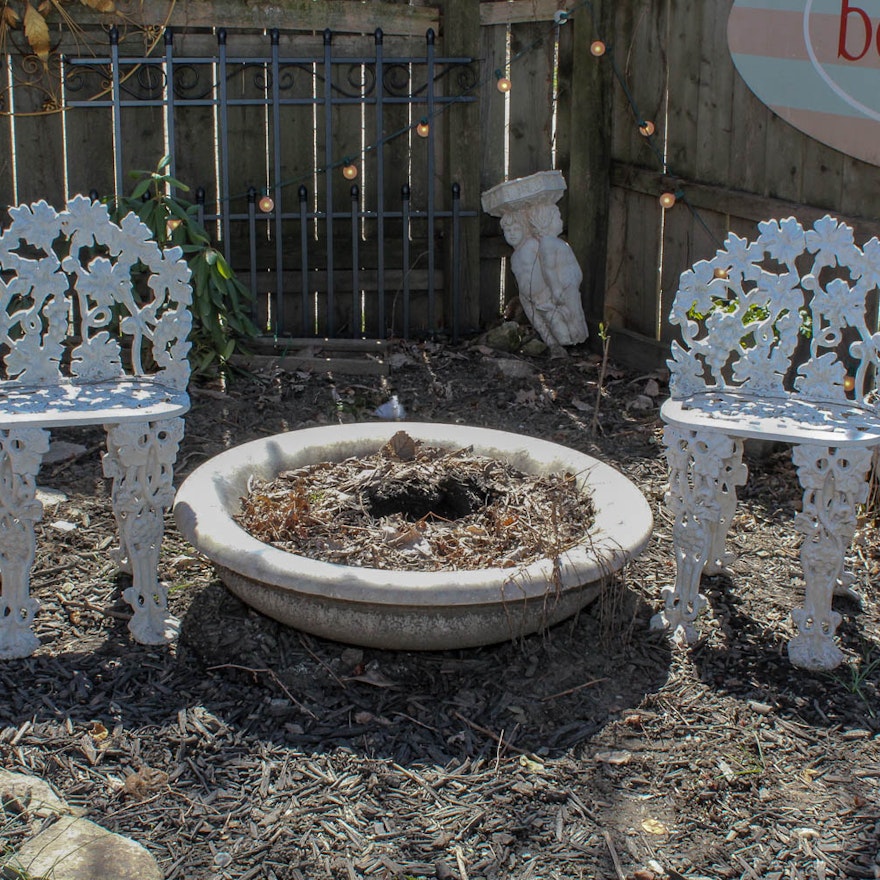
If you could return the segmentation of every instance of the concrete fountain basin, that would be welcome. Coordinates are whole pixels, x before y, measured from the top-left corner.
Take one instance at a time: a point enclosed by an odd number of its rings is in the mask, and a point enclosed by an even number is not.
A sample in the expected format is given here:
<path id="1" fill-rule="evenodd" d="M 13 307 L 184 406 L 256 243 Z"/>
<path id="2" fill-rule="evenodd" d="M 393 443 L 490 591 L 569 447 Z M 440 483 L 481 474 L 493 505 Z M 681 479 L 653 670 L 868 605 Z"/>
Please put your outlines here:
<path id="1" fill-rule="evenodd" d="M 226 587 L 251 607 L 283 623 L 312 634 L 347 643 L 386 649 L 435 650 L 470 647 L 503 641 L 543 629 L 569 617 L 594 600 L 611 577 L 645 548 L 654 526 L 650 509 L 640 490 L 620 472 L 597 459 L 564 446 L 515 433 L 459 425 L 409 422 L 347 424 L 298 430 L 253 441 L 231 449 L 203 463 L 181 485 L 174 504 L 174 519 L 185 538 L 214 564 Z M 580 542 L 554 559 L 548 557 L 520 567 L 429 571 L 389 570 L 341 565 L 299 556 L 258 541 L 234 521 L 251 477 L 270 481 L 282 471 L 374 453 L 400 430 L 427 445 L 450 449 L 472 447 L 474 454 L 504 460 L 526 474 L 574 473 L 581 489 L 591 494 L 596 515 Z"/>

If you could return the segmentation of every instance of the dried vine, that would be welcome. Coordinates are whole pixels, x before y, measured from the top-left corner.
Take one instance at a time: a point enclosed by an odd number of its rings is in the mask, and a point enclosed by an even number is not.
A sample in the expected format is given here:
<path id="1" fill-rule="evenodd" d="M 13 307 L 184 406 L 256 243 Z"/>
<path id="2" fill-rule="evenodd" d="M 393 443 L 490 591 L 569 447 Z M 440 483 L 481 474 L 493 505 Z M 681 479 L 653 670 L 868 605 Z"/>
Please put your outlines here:
<path id="1" fill-rule="evenodd" d="M 60 48 L 66 36 L 70 36 L 87 51 L 92 52 L 87 36 L 76 17 L 76 9 L 84 7 L 106 17 L 104 24 L 125 25 L 144 35 L 145 55 L 151 54 L 161 37 L 177 0 L 169 0 L 169 9 L 162 26 L 149 26 L 123 10 L 115 0 L 0 0 L 0 57 L 16 53 L 23 59 L 14 77 L 15 88 L 35 89 L 43 94 L 42 107 L 38 110 L 15 112 L 8 100 L 10 86 L 0 91 L 0 115 L 13 116 L 41 116 L 65 111 L 57 85 L 61 77 L 55 65 L 60 65 Z M 108 93 L 110 85 L 92 97 L 96 99 Z M 136 66 L 126 74 L 126 80 L 137 71 Z"/>

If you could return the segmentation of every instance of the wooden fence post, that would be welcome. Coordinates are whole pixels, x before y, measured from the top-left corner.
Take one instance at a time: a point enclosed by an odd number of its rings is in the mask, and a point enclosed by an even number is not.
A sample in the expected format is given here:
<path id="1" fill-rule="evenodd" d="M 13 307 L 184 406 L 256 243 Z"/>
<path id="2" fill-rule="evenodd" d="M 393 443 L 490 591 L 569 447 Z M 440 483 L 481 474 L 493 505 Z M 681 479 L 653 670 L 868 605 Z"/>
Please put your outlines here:
<path id="1" fill-rule="evenodd" d="M 609 3 L 593 0 L 593 17 L 586 6 L 579 9 L 569 26 L 575 26 L 571 83 L 575 85 L 569 98 L 571 135 L 576 147 L 572 149 L 568 174 L 568 222 L 567 237 L 583 271 L 582 291 L 585 315 L 592 326 L 603 320 L 606 248 L 610 191 L 610 150 L 611 122 L 610 101 L 611 77 L 607 64 L 591 53 L 591 44 L 598 39 L 609 39 L 610 27 Z"/>
<path id="2" fill-rule="evenodd" d="M 447 178 L 443 183 L 443 203 L 447 204 L 451 196 L 451 186 L 455 181 L 461 186 L 461 210 L 480 211 L 480 106 L 478 101 L 453 105 L 447 113 Z M 451 234 L 448 238 L 446 250 L 447 258 L 446 287 L 449 292 L 453 289 L 452 272 L 460 272 L 462 301 L 460 305 L 461 332 L 476 329 L 496 315 L 485 315 L 480 302 L 479 223 L 470 217 L 462 221 L 461 238 L 461 253 L 457 266 L 452 263 Z M 445 55 L 473 57 L 479 65 L 481 38 L 479 0 L 445 0 L 442 9 L 443 49 Z M 451 307 L 446 309 L 446 314 L 452 316 Z M 480 76 L 483 72 L 478 69 L 475 75 Z"/>

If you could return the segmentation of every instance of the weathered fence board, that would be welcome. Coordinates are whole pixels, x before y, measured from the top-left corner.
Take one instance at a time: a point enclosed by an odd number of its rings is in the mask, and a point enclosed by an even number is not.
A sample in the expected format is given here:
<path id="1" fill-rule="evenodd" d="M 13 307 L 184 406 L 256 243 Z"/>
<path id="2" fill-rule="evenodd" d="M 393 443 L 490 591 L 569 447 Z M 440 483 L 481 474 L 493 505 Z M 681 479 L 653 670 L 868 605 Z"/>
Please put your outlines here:
<path id="1" fill-rule="evenodd" d="M 373 0 L 367 5 L 357 0 L 326 0 L 318 4 L 313 0 L 275 0 L 271 3 L 243 3 L 239 0 L 213 0 L 209 2 L 178 2 L 170 5 L 166 0 L 139 0 L 137 22 L 154 30 L 169 27 L 180 30 L 207 29 L 223 27 L 260 32 L 273 27 L 320 33 L 327 27 L 337 33 L 371 34 L 379 23 L 387 34 L 421 36 L 430 27 L 438 31 L 440 24 L 440 6 L 389 2 Z M 108 17 L 87 9 L 76 9 L 77 22 L 106 25 Z"/>
<path id="2" fill-rule="evenodd" d="M 745 191 L 764 194 L 764 185 L 766 178 L 766 152 L 764 148 L 768 121 L 768 110 L 756 97 L 740 77 L 734 76 L 732 84 L 732 91 L 727 99 L 731 107 L 731 115 L 728 128 L 729 146 L 727 164 L 731 172 L 729 184 Z M 725 100 L 722 95 L 719 100 Z"/>
<path id="3" fill-rule="evenodd" d="M 488 85 L 480 90 L 479 101 L 480 123 L 482 131 L 481 143 L 480 184 L 481 192 L 491 188 L 505 179 L 506 163 L 505 97 L 493 86 L 496 81 L 495 70 L 502 71 L 506 65 L 507 23 L 485 25 L 481 30 L 481 80 Z M 508 299 L 516 289 L 503 282 L 501 268 L 503 259 L 509 256 L 510 251 L 500 239 L 499 219 L 482 213 L 480 223 L 481 249 L 479 288 L 482 312 L 490 314 L 493 307 L 496 311 L 503 296 Z M 495 247 L 487 249 L 487 241 L 493 241 Z M 501 5 L 483 3 L 481 7 Z"/>
<path id="4" fill-rule="evenodd" d="M 593 17 L 581 9 L 564 28 L 573 28 L 572 37 L 571 81 L 574 85 L 565 101 L 560 103 L 559 122 L 562 128 L 569 131 L 572 144 L 568 166 L 559 163 L 567 177 L 568 191 L 562 203 L 563 217 L 567 224 L 566 235 L 579 261 L 584 275 L 582 290 L 585 314 L 594 325 L 602 320 L 605 291 L 605 270 L 606 240 L 609 233 L 610 147 L 612 79 L 610 68 L 590 52 L 592 41 L 610 34 L 614 3 L 593 3 Z"/>
<path id="5" fill-rule="evenodd" d="M 846 157 L 844 161 L 843 176 L 843 184 L 839 207 L 843 214 L 861 217 L 878 217 L 878 205 L 880 205 L 880 171 L 874 166 L 869 165 L 856 159 Z"/>
<path id="6" fill-rule="evenodd" d="M 728 145 L 733 124 L 731 97 L 735 73 L 732 65 L 719 64 L 715 53 L 703 51 L 703 47 L 723 45 L 726 38 L 726 17 L 712 14 L 711 8 L 705 8 L 702 15 L 699 44 L 696 48 L 699 52 L 699 82 L 697 88 L 698 102 L 693 126 L 698 143 L 692 174 L 697 179 L 712 183 L 722 183 L 731 179 L 731 161 L 738 162 L 740 157 L 732 157 Z M 698 6 L 702 8 L 712 6 L 702 1 Z M 675 58 L 681 54 L 676 49 Z"/>
<path id="7" fill-rule="evenodd" d="M 14 88 L 15 124 L 13 128 L 12 149 L 16 157 L 18 177 L 18 199 L 29 202 L 44 198 L 52 205 L 63 203 L 65 195 L 64 165 L 58 159 L 61 153 L 62 129 L 62 116 L 56 112 L 45 116 L 40 114 L 45 102 L 53 99 L 41 89 Z M 38 77 L 39 66 L 33 57 L 12 57 L 12 76 L 21 82 Z M 54 67 L 49 75 L 50 88 L 55 95 L 60 91 Z"/>
<path id="8" fill-rule="evenodd" d="M 479 160 L 482 136 L 478 101 L 469 103 L 458 105 L 446 120 L 445 141 L 446 161 L 450 181 L 455 181 L 460 187 L 460 208 L 480 212 L 480 177 Z M 487 321 L 488 316 L 481 312 L 482 304 L 479 289 L 480 273 L 479 258 L 480 254 L 479 223 L 470 223 L 462 227 L 460 237 L 460 256 L 456 261 L 448 258 L 453 243 L 451 238 L 447 238 L 448 291 L 459 290 L 467 292 L 457 307 L 447 299 L 451 319 L 457 318 L 462 328 L 475 329 Z M 450 55 L 479 59 L 480 45 L 480 18 L 479 5 L 467 0 L 447 0 L 444 4 L 443 39 L 444 50 Z M 475 91 L 479 86 L 479 64 L 477 60 L 468 72 L 467 94 L 475 98 Z M 497 308 L 492 313 L 492 320 L 498 316 Z"/>
<path id="9" fill-rule="evenodd" d="M 11 204 L 16 200 L 15 183 L 16 178 L 13 160 L 12 140 L 13 136 L 12 118 L 9 114 L 12 109 L 12 98 L 10 90 L 11 82 L 7 64 L 0 64 L 0 143 L 4 144 L 4 149 L 0 149 L 0 206 Z"/>
<path id="10" fill-rule="evenodd" d="M 715 35 L 714 29 L 705 25 L 705 19 L 713 14 L 719 5 L 701 0 L 677 0 L 668 5 L 669 15 L 665 23 L 666 31 L 662 46 L 662 54 L 667 60 L 668 93 L 666 114 L 668 119 L 665 150 L 667 165 L 688 178 L 696 178 L 702 148 L 708 148 L 711 162 L 711 149 L 714 144 L 703 140 L 707 133 L 698 124 L 700 101 L 700 59 L 708 49 L 703 36 Z M 638 71 L 637 55 L 633 57 L 633 70 Z M 715 76 L 710 65 L 707 69 Z"/>
<path id="11" fill-rule="evenodd" d="M 638 123 L 643 120 L 653 121 L 658 130 L 662 128 L 665 112 L 668 57 L 666 50 L 666 20 L 662 14 L 664 4 L 654 2 L 650 4 L 616 4 L 613 24 L 603 36 L 608 47 L 602 63 L 614 69 L 618 78 L 614 82 L 612 94 L 613 108 L 613 126 L 611 134 L 611 153 L 621 161 L 652 165 L 657 161 L 647 140 L 639 136 Z"/>
<path id="12" fill-rule="evenodd" d="M 508 74 L 512 85 L 511 92 L 509 151 L 509 177 L 520 177 L 551 168 L 552 127 L 555 107 L 553 102 L 554 94 L 552 78 L 554 50 L 554 33 L 544 22 L 514 24 L 510 26 L 510 48 L 513 56 L 520 56 L 516 63 L 511 64 Z"/>

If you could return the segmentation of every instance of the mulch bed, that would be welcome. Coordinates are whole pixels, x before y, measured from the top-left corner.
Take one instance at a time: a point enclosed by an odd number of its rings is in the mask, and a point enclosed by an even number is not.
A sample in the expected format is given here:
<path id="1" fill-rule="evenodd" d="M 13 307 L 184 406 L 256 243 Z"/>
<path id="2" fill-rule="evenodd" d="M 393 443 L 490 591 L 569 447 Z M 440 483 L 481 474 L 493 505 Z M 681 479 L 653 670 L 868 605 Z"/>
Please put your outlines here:
<path id="1" fill-rule="evenodd" d="M 731 536 L 732 575 L 703 579 L 711 609 L 700 622 L 701 642 L 684 652 L 647 627 L 672 574 L 671 524 L 662 502 L 666 474 L 656 407 L 665 392 L 664 376 L 610 370 L 595 438 L 590 432 L 598 372 L 596 359 L 583 350 L 561 361 L 510 359 L 475 346 L 399 345 L 390 379 L 306 373 L 265 373 L 230 390 L 199 389 L 178 464 L 178 479 L 207 458 L 245 440 L 299 427 L 370 418 L 374 408 L 396 392 L 413 420 L 482 425 L 544 437 L 602 458 L 625 472 L 643 490 L 656 515 L 651 545 L 588 610 L 545 633 L 486 648 L 441 652 L 387 652 L 337 644 L 288 629 L 251 611 L 230 595 L 170 524 L 160 566 L 184 629 L 178 643 L 164 650 L 133 645 L 124 626 L 130 614 L 119 596 L 127 578 L 115 574 L 108 557 L 114 526 L 98 457 L 99 431 L 70 434 L 89 451 L 72 462 L 45 468 L 40 481 L 68 496 L 45 510 L 33 579 L 42 647 L 31 659 L 0 663 L 0 760 L 6 768 L 40 774 L 99 823 L 133 837 L 154 852 L 169 880 L 329 880 L 429 878 L 464 880 L 712 878 L 876 878 L 880 873 L 880 608 L 875 588 L 880 556 L 874 532 L 865 529 L 852 560 L 865 603 L 835 600 L 848 662 L 831 674 L 811 674 L 791 667 L 785 655 L 790 610 L 803 591 L 792 519 L 801 497 L 785 450 L 752 460 Z M 0 827 L 14 837 L 13 816 L 0 814 Z"/>
<path id="2" fill-rule="evenodd" d="M 448 450 L 424 445 L 400 430 L 375 454 L 319 463 L 281 473 L 271 481 L 253 480 L 235 519 L 252 537 L 292 553 L 343 565 L 402 570 L 473 570 L 489 567 L 514 567 L 557 555 L 582 541 L 593 520 L 592 501 L 578 486 L 576 473 L 556 473 L 537 476 L 522 473 L 507 462 L 475 454 L 471 448 Z"/>

